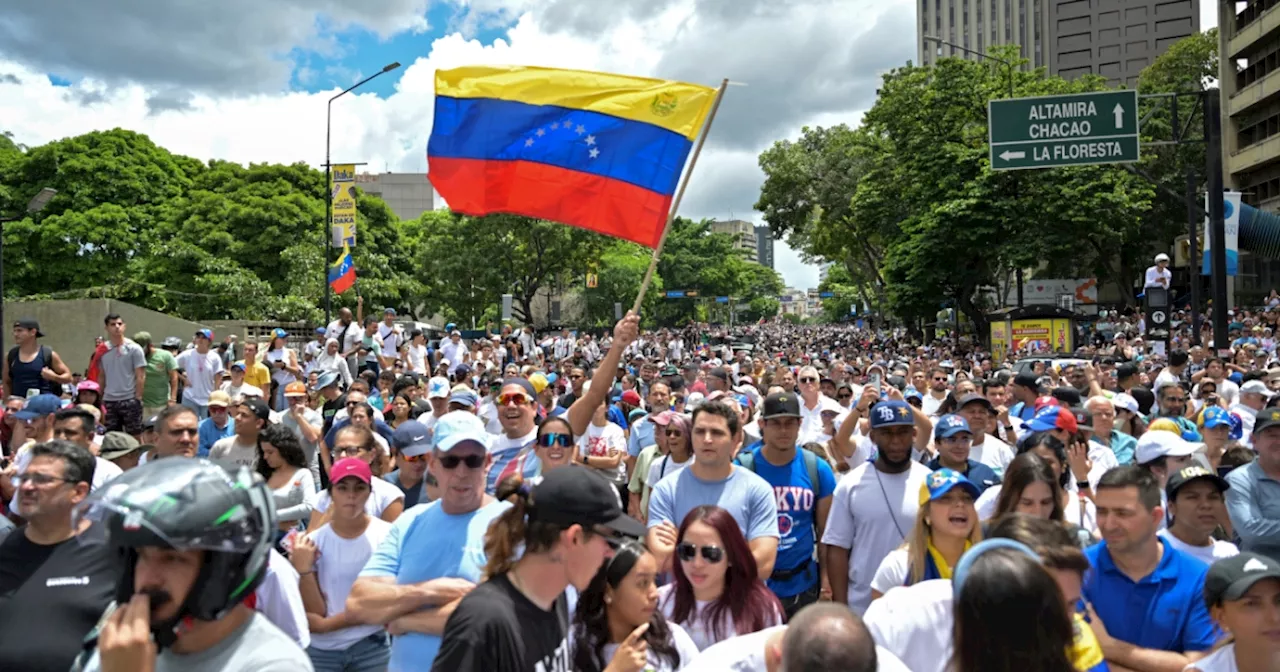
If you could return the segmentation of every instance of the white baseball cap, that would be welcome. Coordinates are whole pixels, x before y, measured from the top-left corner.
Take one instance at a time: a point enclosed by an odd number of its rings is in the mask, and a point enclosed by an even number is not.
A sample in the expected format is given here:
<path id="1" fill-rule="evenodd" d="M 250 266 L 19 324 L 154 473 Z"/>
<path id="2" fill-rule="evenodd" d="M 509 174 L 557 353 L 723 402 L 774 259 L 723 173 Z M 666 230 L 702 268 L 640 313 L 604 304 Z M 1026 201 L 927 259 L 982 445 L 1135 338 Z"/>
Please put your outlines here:
<path id="1" fill-rule="evenodd" d="M 1156 255 L 1155 260 L 1156 263 L 1165 262 L 1169 262 L 1170 260 L 1169 256 L 1165 253 L 1161 253 Z"/>
<path id="2" fill-rule="evenodd" d="M 1132 396 L 1126 393 L 1119 393 L 1111 400 L 1116 409 L 1124 409 L 1136 414 L 1139 414 L 1139 406 L 1137 400 Z"/>
<path id="3" fill-rule="evenodd" d="M 1161 457 L 1181 457 L 1193 454 L 1200 449 L 1201 445 L 1187 441 L 1177 434 L 1169 431 L 1156 430 L 1146 432 L 1139 438 L 1135 453 L 1135 462 L 1140 465 L 1148 463 Z"/>

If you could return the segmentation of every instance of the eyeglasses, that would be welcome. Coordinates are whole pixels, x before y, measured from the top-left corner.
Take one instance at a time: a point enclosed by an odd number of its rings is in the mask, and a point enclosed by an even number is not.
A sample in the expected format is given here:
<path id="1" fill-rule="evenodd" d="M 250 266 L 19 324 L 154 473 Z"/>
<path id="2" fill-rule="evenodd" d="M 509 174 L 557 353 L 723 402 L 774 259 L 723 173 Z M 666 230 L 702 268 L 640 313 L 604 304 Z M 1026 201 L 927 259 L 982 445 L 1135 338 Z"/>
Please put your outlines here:
<path id="1" fill-rule="evenodd" d="M 411 456 L 401 454 L 399 457 L 408 463 L 415 463 L 427 461 L 430 455 L 425 453 L 421 455 Z"/>
<path id="2" fill-rule="evenodd" d="M 567 448 L 572 445 L 572 437 L 567 434 L 549 432 L 536 437 L 536 443 L 539 447 L 548 448 L 554 445 L 558 445 L 562 447 Z"/>
<path id="3" fill-rule="evenodd" d="M 209 406 L 209 414 L 224 414 L 228 412 L 228 409 L 225 407 L 213 406 Z"/>
<path id="4" fill-rule="evenodd" d="M 457 468 L 460 463 L 464 463 L 470 469 L 479 469 L 484 466 L 486 460 L 486 456 L 478 455 L 470 455 L 463 457 L 452 455 L 442 455 L 439 459 L 441 466 L 447 470 L 452 470 Z"/>
<path id="5" fill-rule="evenodd" d="M 813 377 L 802 377 L 798 379 L 798 382 L 803 383 L 816 383 L 820 379 Z"/>
<path id="6" fill-rule="evenodd" d="M 667 430 L 663 433 L 668 437 L 683 437 L 684 433 L 680 430 Z"/>
<path id="7" fill-rule="evenodd" d="M 943 377 L 934 377 L 933 380 L 935 382 L 946 382 L 947 378 Z"/>
<path id="8" fill-rule="evenodd" d="M 15 481 L 20 485 L 24 483 L 29 482 L 37 486 L 45 486 L 57 482 L 72 483 L 70 479 L 37 472 L 38 473 L 28 473 L 20 474 L 15 477 Z"/>
<path id="9" fill-rule="evenodd" d="M 697 546 L 691 543 L 684 542 L 679 544 L 676 549 L 678 558 L 685 562 L 692 562 L 700 552 L 704 560 L 712 564 L 719 564 L 724 558 L 724 550 L 716 546 Z"/>
<path id="10" fill-rule="evenodd" d="M 336 446 L 333 451 L 335 455 L 340 457 L 345 456 L 355 456 L 362 452 L 367 452 L 366 446 Z"/>
<path id="11" fill-rule="evenodd" d="M 853 395 L 850 393 L 838 393 L 837 395 L 837 399 L 839 400 L 844 399 L 851 399 Z"/>
<path id="12" fill-rule="evenodd" d="M 513 404 L 517 406 L 524 406 L 530 403 L 529 397 L 523 393 L 508 393 L 498 396 L 498 402 L 499 406 L 506 406 L 510 404 Z"/>

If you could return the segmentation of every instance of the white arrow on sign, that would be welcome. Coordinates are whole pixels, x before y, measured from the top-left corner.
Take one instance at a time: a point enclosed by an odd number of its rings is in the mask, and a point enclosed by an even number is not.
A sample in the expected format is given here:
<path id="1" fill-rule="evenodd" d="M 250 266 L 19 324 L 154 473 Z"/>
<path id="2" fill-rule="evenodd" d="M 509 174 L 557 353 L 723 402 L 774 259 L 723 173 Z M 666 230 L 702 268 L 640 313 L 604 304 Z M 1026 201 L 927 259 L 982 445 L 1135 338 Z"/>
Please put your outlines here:
<path id="1" fill-rule="evenodd" d="M 1021 151 L 1014 152 L 1014 151 L 1007 150 L 998 156 L 1002 159 L 1006 161 L 1010 161 L 1012 159 L 1024 159 L 1026 155 L 1025 152 Z"/>
<path id="2" fill-rule="evenodd" d="M 1113 110 L 1116 129 L 1119 129 L 1123 127 L 1123 123 L 1124 107 L 1118 102 Z"/>

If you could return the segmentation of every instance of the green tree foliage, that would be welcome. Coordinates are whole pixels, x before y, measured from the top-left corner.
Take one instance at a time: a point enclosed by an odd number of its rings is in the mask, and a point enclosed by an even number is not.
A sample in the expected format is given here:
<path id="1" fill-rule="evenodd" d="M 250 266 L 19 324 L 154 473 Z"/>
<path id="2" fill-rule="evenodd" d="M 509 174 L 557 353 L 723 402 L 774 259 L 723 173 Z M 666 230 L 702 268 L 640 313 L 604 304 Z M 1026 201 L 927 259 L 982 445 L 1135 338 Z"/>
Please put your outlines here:
<path id="1" fill-rule="evenodd" d="M 1011 84 L 1017 97 L 1099 90 L 1106 84 L 1100 77 L 1085 77 L 1069 82 L 1037 70 L 1023 71 L 990 62 L 944 59 L 934 67 L 905 66 L 885 74 L 877 100 L 858 128 L 804 129 L 800 142 L 778 142 L 759 157 L 766 179 L 758 206 L 775 235 L 784 235 L 809 255 L 835 261 L 859 302 L 884 306 L 868 295 L 881 289 L 891 312 L 909 321 L 928 322 L 943 303 L 952 302 L 985 334 L 985 307 L 975 301 L 981 287 L 1001 285 L 1014 269 L 1042 267 L 1046 277 L 1088 277 L 1131 285 L 1130 267 L 1116 261 L 1117 252 L 1150 246 L 1150 229 L 1143 226 L 1154 197 L 1154 186 L 1118 166 L 1096 166 L 1010 173 L 990 171 L 987 142 L 987 100 L 1009 96 Z M 991 54 L 1004 61 L 1020 62 L 1016 48 L 996 48 Z"/>

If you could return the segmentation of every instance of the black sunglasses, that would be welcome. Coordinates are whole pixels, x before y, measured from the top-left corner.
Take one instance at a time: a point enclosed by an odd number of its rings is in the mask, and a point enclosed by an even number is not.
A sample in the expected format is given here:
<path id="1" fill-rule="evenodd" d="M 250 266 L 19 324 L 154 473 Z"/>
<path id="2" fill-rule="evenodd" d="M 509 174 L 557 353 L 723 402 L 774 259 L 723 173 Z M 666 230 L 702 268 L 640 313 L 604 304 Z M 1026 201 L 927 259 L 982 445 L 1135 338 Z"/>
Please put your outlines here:
<path id="1" fill-rule="evenodd" d="M 548 448 L 554 445 L 558 445 L 562 447 L 567 448 L 572 445 L 572 437 L 567 434 L 548 432 L 537 437 L 536 442 L 539 447 Z"/>
<path id="2" fill-rule="evenodd" d="M 465 463 L 468 468 L 473 469 L 480 469 L 484 464 L 487 456 L 479 455 L 470 455 L 463 457 L 452 455 L 441 455 L 439 459 L 441 466 L 447 470 L 453 470 L 461 463 Z"/>
<path id="3" fill-rule="evenodd" d="M 691 543 L 683 542 L 677 546 L 677 554 L 680 559 L 685 562 L 692 562 L 700 551 L 703 559 L 712 564 L 717 564 L 724 559 L 724 550 L 716 546 L 697 546 Z"/>

